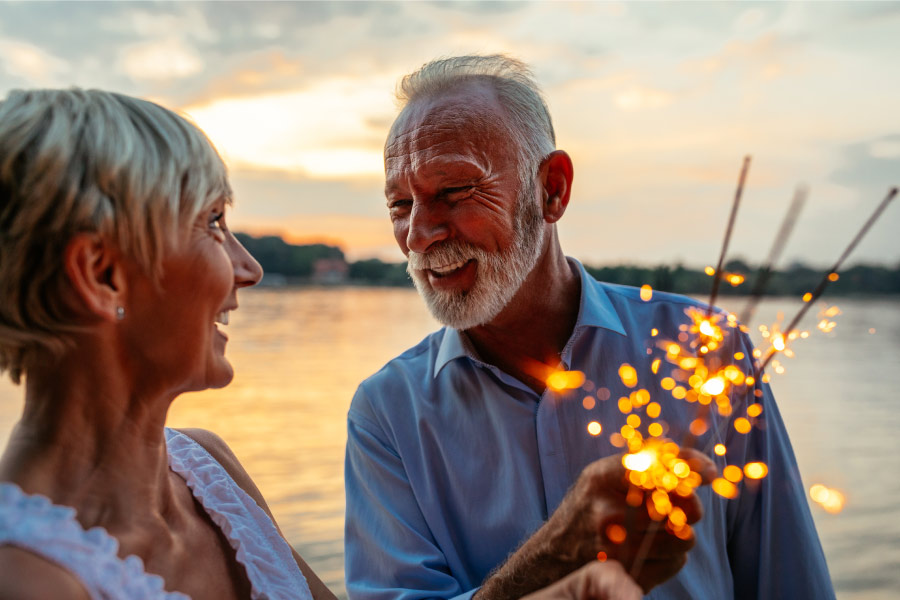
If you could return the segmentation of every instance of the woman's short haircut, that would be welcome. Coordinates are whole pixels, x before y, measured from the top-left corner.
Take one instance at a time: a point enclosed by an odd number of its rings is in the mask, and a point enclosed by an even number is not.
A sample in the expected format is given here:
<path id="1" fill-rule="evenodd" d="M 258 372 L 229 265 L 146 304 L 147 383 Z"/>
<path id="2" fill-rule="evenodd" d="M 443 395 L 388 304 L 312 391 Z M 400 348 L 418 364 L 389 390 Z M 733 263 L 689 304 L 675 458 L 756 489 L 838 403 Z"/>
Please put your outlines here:
<path id="1" fill-rule="evenodd" d="M 481 80 L 488 82 L 493 88 L 510 121 L 511 129 L 517 146 L 519 178 L 522 185 L 529 185 L 543 159 L 555 150 L 555 134 L 550 115 L 540 89 L 527 65 L 519 60 L 503 55 L 469 55 L 437 59 L 425 64 L 416 71 L 403 77 L 398 85 L 396 93 L 401 109 L 418 98 L 429 98 L 455 89 L 469 82 Z"/>
<path id="2" fill-rule="evenodd" d="M 143 268 L 152 279 L 158 282 L 164 253 L 207 206 L 221 198 L 230 199 L 226 170 L 222 160 L 203 132 L 184 118 L 152 102 L 96 89 L 12 91 L 0 104 L 0 373 L 7 371 L 14 382 L 18 383 L 32 353 L 40 348 L 56 354 L 66 347 L 67 334 L 78 329 L 64 303 L 69 288 L 63 264 L 64 249 L 76 234 L 95 233 Z"/>

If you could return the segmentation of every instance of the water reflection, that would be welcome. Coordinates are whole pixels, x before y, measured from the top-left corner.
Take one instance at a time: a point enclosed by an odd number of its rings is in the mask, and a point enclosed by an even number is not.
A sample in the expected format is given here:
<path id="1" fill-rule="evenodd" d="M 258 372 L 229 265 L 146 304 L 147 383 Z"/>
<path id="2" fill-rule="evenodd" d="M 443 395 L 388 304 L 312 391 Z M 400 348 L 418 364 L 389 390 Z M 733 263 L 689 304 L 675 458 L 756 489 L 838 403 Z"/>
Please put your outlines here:
<path id="1" fill-rule="evenodd" d="M 229 443 L 265 496 L 286 535 L 331 588 L 343 594 L 343 453 L 346 412 L 357 383 L 437 327 L 414 291 L 405 289 L 338 288 L 334 289 L 256 289 L 241 291 L 241 309 L 232 315 L 228 352 L 237 376 L 228 388 L 183 396 L 173 405 L 169 425 L 207 428 L 217 432 Z M 813 510 L 840 599 L 887 597 L 900 586 L 900 512 L 895 499 L 900 496 L 900 481 L 892 475 L 900 471 L 900 412 L 895 395 L 900 379 L 900 301 L 842 300 L 837 327 L 829 335 L 815 331 L 815 322 L 804 325 L 814 330 L 811 338 L 795 342 L 796 358 L 783 361 L 787 372 L 773 378 L 773 388 L 789 430 L 806 484 L 821 483 L 843 490 L 847 498 L 843 512 L 833 516 L 814 504 Z M 21 408 L 20 391 L 5 381 L 0 384 L 0 442 L 4 442 Z M 779 309 L 793 314 L 798 300 L 774 300 L 761 303 L 756 323 L 771 323 Z M 740 308 L 744 300 L 724 298 L 724 305 Z"/>

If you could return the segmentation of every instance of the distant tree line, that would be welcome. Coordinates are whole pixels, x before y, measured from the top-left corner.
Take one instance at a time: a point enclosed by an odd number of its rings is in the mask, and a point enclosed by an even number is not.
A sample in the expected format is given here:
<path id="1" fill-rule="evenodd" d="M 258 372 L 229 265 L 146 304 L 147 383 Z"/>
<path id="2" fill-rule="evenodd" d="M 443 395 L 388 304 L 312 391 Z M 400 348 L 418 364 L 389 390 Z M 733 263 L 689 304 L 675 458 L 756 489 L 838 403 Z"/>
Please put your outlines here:
<path id="1" fill-rule="evenodd" d="M 236 236 L 261 264 L 270 281 L 302 284 L 310 282 L 315 270 L 316 262 L 322 259 L 336 259 L 347 262 L 341 248 L 322 244 L 296 245 L 288 243 L 278 236 L 256 237 L 237 232 Z M 709 292 L 713 278 L 700 269 L 692 269 L 682 265 L 649 267 L 624 265 L 598 267 L 585 265 L 586 270 L 597 279 L 605 282 L 635 286 L 649 285 L 656 290 L 687 294 L 704 294 Z M 860 264 L 842 271 L 838 280 L 829 285 L 828 295 L 876 294 L 900 294 L 900 264 L 893 267 Z M 372 258 L 348 263 L 345 283 L 353 285 L 394 286 L 412 286 L 405 263 L 391 263 Z M 813 290 L 823 276 L 824 271 L 796 263 L 781 270 L 773 271 L 768 278 L 765 294 L 775 296 L 797 296 Z M 758 268 L 739 260 L 732 260 L 723 267 L 726 272 L 744 275 L 745 282 L 735 288 L 723 280 L 719 291 L 723 295 L 747 295 L 753 288 Z"/>

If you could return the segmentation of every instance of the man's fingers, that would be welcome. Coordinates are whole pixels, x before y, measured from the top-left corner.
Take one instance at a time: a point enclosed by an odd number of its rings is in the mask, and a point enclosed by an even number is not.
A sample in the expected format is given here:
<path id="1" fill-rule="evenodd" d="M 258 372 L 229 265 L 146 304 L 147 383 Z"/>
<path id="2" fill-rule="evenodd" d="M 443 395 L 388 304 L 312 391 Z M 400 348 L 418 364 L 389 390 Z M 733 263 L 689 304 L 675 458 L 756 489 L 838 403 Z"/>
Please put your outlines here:
<path id="1" fill-rule="evenodd" d="M 707 456 L 698 450 L 691 448 L 680 448 L 679 457 L 685 460 L 693 471 L 699 473 L 701 476 L 703 484 L 710 484 L 718 475 L 718 470 L 714 462 Z"/>
<path id="2" fill-rule="evenodd" d="M 670 494 L 672 505 L 679 508 L 684 512 L 687 524 L 693 524 L 699 521 L 703 515 L 703 506 L 701 500 L 695 493 L 691 493 L 689 496 L 685 497 L 678 496 L 677 494 Z"/>
<path id="3" fill-rule="evenodd" d="M 590 590 L 594 593 L 589 593 L 586 597 L 592 600 L 640 600 L 643 596 L 641 588 L 626 572 L 622 565 L 616 561 L 609 561 L 604 563 L 596 562 L 592 563 L 585 567 L 591 579 L 591 585 Z"/>
<path id="4" fill-rule="evenodd" d="M 652 588 L 674 576 L 687 562 L 687 555 L 681 555 L 667 560 L 648 560 L 643 563 L 639 573 L 634 574 L 638 583 L 645 593 L 649 592 Z"/>

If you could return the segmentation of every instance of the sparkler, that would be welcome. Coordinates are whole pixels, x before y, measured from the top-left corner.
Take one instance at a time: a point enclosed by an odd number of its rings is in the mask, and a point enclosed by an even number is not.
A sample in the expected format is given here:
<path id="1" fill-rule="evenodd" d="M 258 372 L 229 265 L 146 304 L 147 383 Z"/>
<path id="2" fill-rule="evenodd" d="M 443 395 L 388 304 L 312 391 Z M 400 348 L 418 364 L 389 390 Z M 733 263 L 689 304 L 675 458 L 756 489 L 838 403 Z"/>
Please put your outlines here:
<path id="1" fill-rule="evenodd" d="M 703 453 L 712 451 L 719 457 L 727 455 L 727 448 L 721 441 L 729 420 L 737 433 L 745 435 L 752 431 L 754 420 L 762 415 L 764 406 L 754 400 L 764 394 L 758 384 L 769 380 L 762 372 L 777 352 L 790 353 L 785 344 L 797 337 L 806 337 L 794 328 L 828 284 L 838 279 L 837 273 L 844 261 L 897 194 L 897 188 L 892 188 L 813 292 L 803 295 L 804 306 L 782 332 L 775 327 L 768 331 L 772 346 L 763 362 L 757 360 L 761 355 L 757 350 L 752 357 L 738 351 L 733 356 L 734 361 L 748 360 L 758 365 L 747 374 L 727 357 L 723 358 L 724 341 L 734 328 L 746 331 L 734 314 L 713 313 L 713 309 L 721 280 L 738 285 L 722 271 L 751 159 L 746 155 L 743 163 L 717 266 L 712 274 L 714 278 L 708 308 L 704 311 L 692 308 L 685 310 L 690 322 L 681 326 L 677 341 L 659 339 L 657 328 L 650 332 L 671 370 L 658 380 L 660 388 L 675 399 L 697 404 L 697 417 L 691 422 L 682 447 L 690 447 L 708 431 L 709 416 L 714 409 L 721 418 Z M 688 497 L 700 483 L 700 476 L 679 456 L 680 446 L 666 436 L 669 426 L 661 419 L 661 405 L 647 389 L 638 387 L 637 371 L 630 364 L 622 364 L 618 374 L 624 386 L 634 391 L 618 399 L 618 409 L 627 416 L 625 425 L 609 436 L 611 444 L 627 450 L 622 459 L 630 486 L 626 501 L 634 509 L 644 506 L 653 522 L 646 533 L 632 564 L 631 575 L 636 578 L 641 570 L 653 537 L 661 527 L 684 540 L 692 533 L 682 511 L 672 503 L 673 494 Z M 766 262 L 759 272 L 744 314 L 748 323 L 764 290 L 773 266 L 779 257 L 806 197 L 806 188 L 800 187 L 796 192 Z M 741 481 L 764 479 L 769 472 L 766 463 L 753 461 L 743 465 L 728 464 L 711 485 L 713 491 L 726 498 L 736 498 Z M 810 490 L 811 498 L 830 512 L 840 512 L 845 499 L 840 492 L 818 484 Z M 573 389 L 585 383 L 584 375 L 578 372 L 562 372 L 550 376 L 546 382 L 553 390 Z M 731 402 L 732 392 L 745 387 L 747 391 L 736 396 L 749 399 L 740 416 Z M 598 436 L 604 431 L 600 422 L 592 421 L 587 426 L 589 435 Z M 612 543 L 621 543 L 624 539 L 624 531 L 605 533 Z M 652 288 L 643 285 L 640 296 L 645 302 L 652 298 Z M 663 365 L 662 358 L 652 360 L 651 371 L 656 376 Z M 840 311 L 833 307 L 825 313 L 825 325 L 834 326 L 828 319 Z M 594 399 L 588 395 L 582 403 L 587 410 L 595 406 Z M 609 391 L 602 387 L 597 394 L 603 401 L 609 397 Z"/>
<path id="2" fill-rule="evenodd" d="M 812 305 L 814 301 L 821 296 L 828 284 L 838 279 L 838 272 L 844 261 L 855 248 L 889 204 L 897 196 L 898 188 L 892 187 L 878 206 L 831 268 L 825 274 L 813 292 L 805 294 L 802 299 L 804 304 L 784 330 L 785 334 L 789 336 L 794 331 L 796 326 Z M 774 343 L 765 358 L 757 369 L 757 375 L 762 372 L 777 352 L 784 351 L 783 346 L 780 350 Z"/>
<path id="3" fill-rule="evenodd" d="M 744 159 L 728 222 L 723 243 L 715 273 L 711 292 L 707 315 L 709 317 L 712 313 L 722 276 L 722 270 L 736 216 L 749 168 L 751 158 L 748 154 Z"/>
<path id="4" fill-rule="evenodd" d="M 742 314 L 741 323 L 750 324 L 757 305 L 763 295 L 771 275 L 771 271 L 780 256 L 807 197 L 808 189 L 804 186 L 799 186 L 796 190 L 788 210 L 783 220 L 766 261 L 758 272 L 747 304 Z"/>

